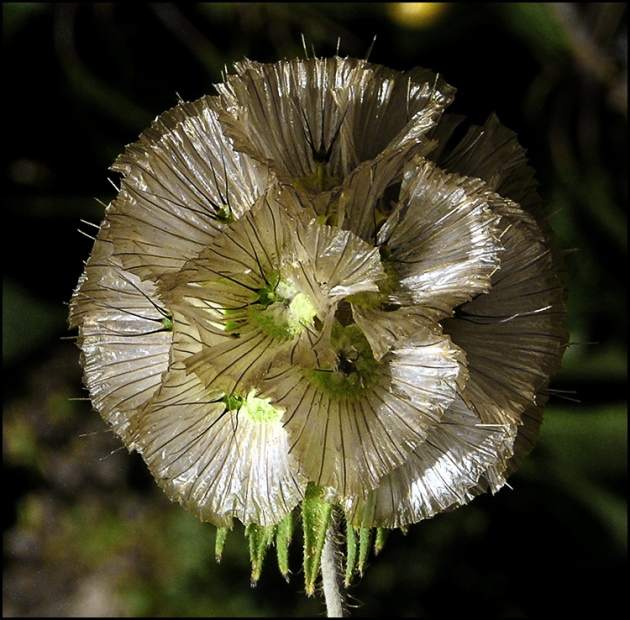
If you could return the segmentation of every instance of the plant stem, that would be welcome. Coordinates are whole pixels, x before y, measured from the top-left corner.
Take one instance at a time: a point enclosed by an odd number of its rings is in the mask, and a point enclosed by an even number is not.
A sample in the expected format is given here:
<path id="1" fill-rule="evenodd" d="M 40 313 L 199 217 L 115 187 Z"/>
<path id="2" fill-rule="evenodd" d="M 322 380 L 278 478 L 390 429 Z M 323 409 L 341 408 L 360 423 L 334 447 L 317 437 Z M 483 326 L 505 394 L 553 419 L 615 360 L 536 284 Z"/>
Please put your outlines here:
<path id="1" fill-rule="evenodd" d="M 327 617 L 332 618 L 336 617 L 339 618 L 344 617 L 343 608 L 343 597 L 341 591 L 341 582 L 335 539 L 335 524 L 333 518 L 330 522 L 321 556 L 321 570 L 323 585 L 324 595 L 327 611 Z"/>

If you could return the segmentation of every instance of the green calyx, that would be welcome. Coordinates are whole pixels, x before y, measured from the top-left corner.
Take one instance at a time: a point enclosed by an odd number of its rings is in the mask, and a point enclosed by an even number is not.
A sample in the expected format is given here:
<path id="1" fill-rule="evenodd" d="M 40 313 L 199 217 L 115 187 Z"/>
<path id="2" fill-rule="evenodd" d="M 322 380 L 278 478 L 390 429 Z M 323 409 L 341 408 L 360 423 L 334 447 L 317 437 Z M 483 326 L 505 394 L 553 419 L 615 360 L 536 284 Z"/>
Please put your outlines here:
<path id="1" fill-rule="evenodd" d="M 249 524 L 245 529 L 245 535 L 249 542 L 250 560 L 252 568 L 250 583 L 254 588 L 260 577 L 267 552 L 272 544 L 276 546 L 278 566 L 281 573 L 288 582 L 290 572 L 288 550 L 292 539 L 294 528 L 293 514 L 289 513 L 278 525 L 262 526 L 255 524 Z M 219 541 L 219 529 L 216 536 Z M 224 545 L 224 539 L 221 544 Z"/>
<path id="2" fill-rule="evenodd" d="M 230 395 L 224 395 L 222 399 L 221 399 L 225 406 L 227 411 L 235 411 L 240 410 L 244 400 L 242 396 L 238 393 L 234 393 Z"/>
<path id="3" fill-rule="evenodd" d="M 339 531 L 335 531 L 335 538 L 342 542 L 341 546 L 345 558 L 343 570 L 345 587 L 349 587 L 356 574 L 363 575 L 371 553 L 377 554 L 382 550 L 388 531 L 381 528 L 358 528 L 345 521 L 339 507 L 327 499 L 325 489 L 309 482 L 301 508 L 301 523 L 303 530 L 303 559 L 302 566 L 306 593 L 311 596 L 315 593 L 321 570 L 321 558 L 327 534 L 330 529 L 339 527 Z M 296 525 L 299 521 L 292 512 L 276 525 L 266 526 L 251 523 L 245 527 L 245 535 L 248 541 L 252 572 L 250 581 L 253 588 L 261 577 L 264 562 L 271 547 L 276 547 L 276 558 L 280 572 L 288 583 L 291 572 L 289 565 L 289 548 L 293 538 Z M 215 547 L 215 558 L 217 562 L 221 560 L 229 528 L 217 528 Z"/>
<path id="4" fill-rule="evenodd" d="M 273 338 L 285 341 L 293 338 L 301 333 L 307 326 L 311 325 L 316 313 L 315 309 L 307 296 L 300 292 L 291 282 L 281 279 L 278 273 L 274 273 L 268 279 L 268 283 L 258 291 L 257 301 L 248 309 L 248 319 L 262 331 Z"/>
<path id="5" fill-rule="evenodd" d="M 337 367 L 332 369 L 309 369 L 305 371 L 308 379 L 331 396 L 337 398 L 347 397 L 351 398 L 360 397 L 371 384 L 377 372 L 378 364 L 374 357 L 370 346 L 361 329 L 354 323 L 344 326 L 337 321 L 332 329 L 331 338 L 331 344 L 337 355 Z"/>
<path id="6" fill-rule="evenodd" d="M 400 279 L 390 252 L 386 245 L 381 245 L 379 248 L 382 267 L 387 277 L 377 281 L 378 292 L 364 292 L 356 293 L 347 297 L 346 301 L 356 306 L 367 308 L 377 308 L 387 312 L 398 308 L 399 304 L 394 301 L 396 288 Z"/>
<path id="7" fill-rule="evenodd" d="M 323 499 L 323 490 L 312 483 L 309 483 L 302 505 L 302 520 L 304 535 L 304 556 L 303 563 L 306 594 L 312 596 L 315 591 L 315 584 L 320 571 L 322 550 L 324 546 L 327 531 L 330 525 L 333 509 L 333 505 Z"/>
<path id="8" fill-rule="evenodd" d="M 229 204 L 223 204 L 217 208 L 215 214 L 218 221 L 224 224 L 231 225 L 235 220 L 235 218 L 232 210 Z"/>
<path id="9" fill-rule="evenodd" d="M 251 329 L 256 329 L 275 339 L 282 341 L 290 340 L 301 333 L 307 327 L 311 325 L 316 314 L 315 308 L 306 295 L 300 292 L 290 281 L 281 279 L 279 272 L 273 272 L 266 277 L 265 285 L 256 291 L 256 297 L 247 305 L 243 307 L 223 309 L 223 328 L 225 333 L 235 338 L 239 338 L 244 330 Z"/>
<path id="10" fill-rule="evenodd" d="M 241 412 L 248 416 L 253 422 L 266 423 L 276 422 L 282 417 L 282 411 L 276 408 L 270 404 L 270 399 L 256 397 L 254 389 L 248 395 L 241 408 Z"/>
<path id="11" fill-rule="evenodd" d="M 343 519 L 338 508 L 325 499 L 325 490 L 309 482 L 302 505 L 302 520 L 304 535 L 304 553 L 303 566 L 305 581 L 305 589 L 308 595 L 313 595 L 321 566 L 321 557 L 328 530 L 332 527 L 336 527 L 336 522 Z M 362 576 L 368 562 L 370 551 L 378 554 L 384 546 L 388 531 L 382 528 L 358 528 L 346 521 L 345 528 L 345 559 L 344 582 L 345 587 L 349 587 L 356 572 Z M 336 537 L 343 539 L 341 532 L 336 532 Z"/>
<path id="12" fill-rule="evenodd" d="M 270 404 L 270 399 L 257 397 L 255 390 L 251 390 L 245 398 L 239 393 L 233 393 L 229 395 L 224 395 L 222 399 L 227 411 L 238 411 L 239 413 L 248 417 L 254 422 L 263 423 L 269 423 L 276 422 L 281 418 L 283 411 Z"/>
<path id="13" fill-rule="evenodd" d="M 309 174 L 295 180 L 295 188 L 312 193 L 328 191 L 340 185 L 342 181 L 342 179 L 329 173 L 326 163 L 316 161 L 314 164 L 314 170 Z"/>
<path id="14" fill-rule="evenodd" d="M 172 331 L 173 329 L 173 321 L 172 314 L 168 313 L 163 316 L 163 317 L 161 321 L 163 331 Z"/>
<path id="15" fill-rule="evenodd" d="M 278 272 L 274 272 L 267 277 L 267 282 L 258 292 L 256 303 L 264 307 L 265 308 L 276 301 L 279 301 L 279 295 L 276 291 L 280 281 L 280 276 Z"/>

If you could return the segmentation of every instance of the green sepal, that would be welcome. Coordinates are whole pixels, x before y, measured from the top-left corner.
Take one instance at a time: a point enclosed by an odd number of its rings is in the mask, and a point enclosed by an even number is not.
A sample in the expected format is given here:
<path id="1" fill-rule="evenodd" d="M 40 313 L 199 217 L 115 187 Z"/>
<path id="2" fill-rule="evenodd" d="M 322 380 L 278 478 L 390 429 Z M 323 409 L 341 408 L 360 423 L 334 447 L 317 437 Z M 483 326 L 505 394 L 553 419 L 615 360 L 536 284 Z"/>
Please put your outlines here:
<path id="1" fill-rule="evenodd" d="M 357 545 L 358 541 L 357 537 L 357 533 L 354 527 L 350 522 L 346 522 L 346 563 L 344 579 L 344 584 L 346 588 L 350 586 L 357 563 Z"/>
<path id="2" fill-rule="evenodd" d="M 216 209 L 215 214 L 217 218 L 220 222 L 228 225 L 233 223 L 235 219 L 233 212 L 229 204 L 224 204 L 217 208 Z"/>
<path id="3" fill-rule="evenodd" d="M 289 513 L 277 526 L 276 537 L 276 547 L 279 570 L 288 583 L 290 574 L 289 565 L 289 547 L 292 540 L 294 525 L 293 513 Z"/>
<path id="4" fill-rule="evenodd" d="M 360 528 L 359 533 L 359 546 L 358 571 L 361 576 L 362 576 L 367 563 L 368 556 L 372 545 L 373 531 L 371 528 Z"/>
<path id="5" fill-rule="evenodd" d="M 223 550 L 229 529 L 230 528 L 224 527 L 217 527 L 216 531 L 215 546 L 215 559 L 217 563 L 221 562 Z"/>
<path id="6" fill-rule="evenodd" d="M 304 540 L 304 565 L 305 589 L 308 596 L 313 596 L 315 589 L 315 585 L 320 569 L 321 556 L 332 513 L 332 505 L 322 498 L 323 492 L 321 488 L 309 482 L 302 505 Z"/>
<path id="7" fill-rule="evenodd" d="M 273 541 L 276 528 L 276 526 L 262 526 L 255 524 L 248 524 L 245 529 L 245 534 L 249 541 L 250 555 L 250 559 L 252 567 L 251 580 L 251 586 L 255 587 L 260 577 L 265 556 L 269 547 Z"/>
<path id="8" fill-rule="evenodd" d="M 162 330 L 165 331 L 172 331 L 173 329 L 173 321 L 172 314 L 168 313 L 165 313 L 162 319 Z"/>
<path id="9" fill-rule="evenodd" d="M 374 549 L 375 555 L 378 555 L 382 550 L 384 546 L 388 536 L 391 530 L 384 528 L 377 528 L 375 538 Z"/>

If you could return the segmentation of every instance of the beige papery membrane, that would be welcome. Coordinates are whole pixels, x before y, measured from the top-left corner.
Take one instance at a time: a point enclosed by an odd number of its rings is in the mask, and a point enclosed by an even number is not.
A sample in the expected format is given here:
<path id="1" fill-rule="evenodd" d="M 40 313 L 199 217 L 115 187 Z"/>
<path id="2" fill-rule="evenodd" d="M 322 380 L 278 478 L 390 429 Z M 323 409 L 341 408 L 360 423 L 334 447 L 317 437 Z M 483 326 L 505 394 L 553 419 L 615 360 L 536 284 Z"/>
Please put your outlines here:
<path id="1" fill-rule="evenodd" d="M 70 326 L 79 328 L 78 344 L 81 349 L 81 361 L 84 371 L 84 380 L 94 406 L 111 426 L 113 430 L 129 447 L 133 448 L 131 425 L 141 407 L 157 390 L 161 384 L 163 374 L 167 369 L 172 345 L 171 318 L 162 303 L 152 282 L 143 282 L 135 275 L 126 271 L 112 256 L 112 243 L 105 239 L 109 224 L 104 222 L 95 240 L 94 247 L 72 299 L 69 318 Z"/>

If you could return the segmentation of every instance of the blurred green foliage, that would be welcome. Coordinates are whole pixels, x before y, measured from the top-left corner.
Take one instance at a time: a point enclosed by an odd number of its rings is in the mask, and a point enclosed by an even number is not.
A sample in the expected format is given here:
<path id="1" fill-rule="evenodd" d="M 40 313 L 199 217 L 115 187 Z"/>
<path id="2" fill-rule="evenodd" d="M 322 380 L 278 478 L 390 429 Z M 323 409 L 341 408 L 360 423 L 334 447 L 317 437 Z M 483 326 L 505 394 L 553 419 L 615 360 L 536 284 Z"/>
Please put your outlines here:
<path id="1" fill-rule="evenodd" d="M 10 501 L 4 524 L 4 616 L 321 616 L 322 601 L 305 597 L 299 573 L 287 585 L 269 560 L 257 589 L 250 590 L 248 552 L 241 531 L 229 535 L 221 565 L 214 563 L 214 532 L 168 501 L 154 485 L 138 456 L 126 454 L 83 398 L 77 348 L 66 338 L 65 308 L 91 248 L 91 240 L 79 234 L 80 220 L 99 223 L 104 205 L 116 195 L 107 168 L 126 143 L 133 142 L 154 117 L 183 98 L 191 100 L 209 92 L 230 63 L 245 56 L 264 62 L 304 54 L 302 39 L 320 55 L 340 54 L 365 57 L 400 70 L 422 65 L 440 72 L 459 90 L 453 109 L 481 123 L 492 110 L 520 135 L 538 175 L 560 248 L 565 249 L 569 283 L 569 325 L 573 343 L 555 383 L 539 446 L 504 491 L 390 536 L 384 550 L 350 591 L 355 616 L 416 616 L 467 614 L 517 616 L 624 613 L 627 546 L 626 287 L 623 270 L 627 260 L 627 32 L 625 3 L 452 3 L 424 19 L 422 28 L 396 11 L 395 3 L 2 3 L 5 66 L 4 205 L 3 357 L 5 374 L 3 446 Z M 298 572 L 300 540 L 296 539 L 292 567 Z"/>

